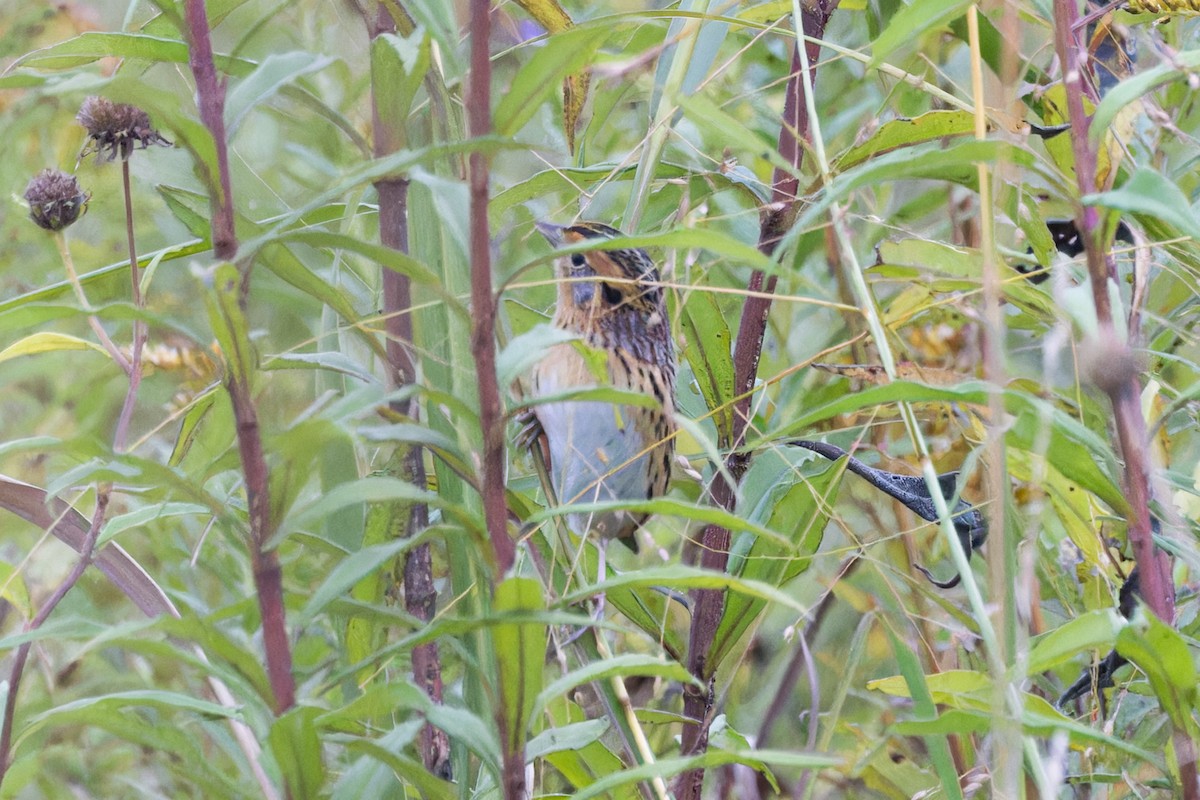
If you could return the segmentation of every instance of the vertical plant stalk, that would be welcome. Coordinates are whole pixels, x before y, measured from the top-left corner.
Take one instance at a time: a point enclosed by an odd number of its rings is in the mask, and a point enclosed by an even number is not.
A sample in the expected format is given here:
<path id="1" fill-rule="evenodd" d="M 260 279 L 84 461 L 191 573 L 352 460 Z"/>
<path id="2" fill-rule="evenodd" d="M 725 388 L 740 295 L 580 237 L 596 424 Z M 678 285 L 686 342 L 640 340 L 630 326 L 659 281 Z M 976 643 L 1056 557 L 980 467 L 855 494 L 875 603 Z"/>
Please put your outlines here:
<path id="1" fill-rule="evenodd" d="M 295 688 L 290 647 L 286 626 L 282 573 L 276 552 L 265 547 L 272 534 L 269 495 L 269 477 L 256 410 L 247 373 L 227 375 L 226 383 L 234 413 L 238 443 L 246 488 L 250 532 L 248 545 L 261 617 L 268 675 L 274 696 L 276 713 L 283 713 L 295 704 Z M 213 138 L 217 161 L 217 191 L 210 200 L 213 253 L 218 260 L 232 261 L 238 253 L 224 119 L 225 84 L 217 78 L 204 0 L 185 0 L 185 15 L 189 44 L 189 65 L 194 76 L 201 120 Z M 246 309 L 249 285 L 250 265 L 240 263 L 241 285 L 238 301 L 243 313 Z"/>
<path id="2" fill-rule="evenodd" d="M 1111 401 L 1121 454 L 1125 462 L 1125 487 L 1128 503 L 1128 533 L 1140 573 L 1141 595 L 1153 613 L 1169 626 L 1175 623 L 1175 598 L 1168 557 L 1153 542 L 1149 503 L 1151 490 L 1148 437 L 1140 402 L 1141 386 L 1139 371 L 1127 345 L 1137 332 L 1129 330 L 1123 339 L 1117 336 L 1109 295 L 1109 283 L 1117 280 L 1114 260 L 1105 252 L 1098 208 L 1079 204 L 1076 215 L 1076 225 L 1084 245 L 1098 324 L 1099 346 L 1109 350 L 1118 369 L 1100 385 Z M 1085 79 L 1086 51 L 1077 36 L 1078 7 L 1074 0 L 1054 0 L 1055 48 L 1062 67 L 1078 190 L 1081 198 L 1098 191 L 1097 176 L 1098 159 L 1090 129 L 1091 118 L 1084 112 L 1083 97 L 1091 91 Z M 1195 745 L 1187 731 L 1176 728 L 1172 734 L 1184 799 L 1200 798 Z"/>
<path id="3" fill-rule="evenodd" d="M 996 423 L 1004 418 L 1003 388 L 1007 382 L 1004 360 L 1005 323 L 1000 303 L 1002 291 L 997 262 L 994 219 L 995 205 L 991 166 L 983 161 L 977 163 L 979 202 L 979 244 L 982 254 L 983 309 L 979 340 L 983 357 L 983 374 L 988 384 L 989 426 L 983 453 L 988 496 L 996 499 L 985 510 L 990 535 L 987 542 L 987 561 L 991 587 L 1013 587 L 1017 576 L 1014 567 L 1016 547 L 1005 523 L 1005 498 L 1009 492 L 1003 425 Z M 1020 724 L 1014 714 L 1007 713 L 1005 692 L 1023 683 L 1022 659 L 1017 657 L 1017 621 L 1014 591 L 994 592 L 993 623 L 1000 635 L 995 638 L 999 650 L 989 662 L 992 669 L 994 760 L 992 771 L 993 790 L 1002 796 L 1017 796 L 1022 778 L 1023 747 Z M 989 105 L 984 88 L 984 76 L 979 27 L 979 7 L 973 4 L 967 8 L 968 41 L 971 59 L 971 92 L 974 109 L 974 135 L 979 142 L 988 139 L 987 106 L 1010 108 L 1011 92 L 1007 91 L 1016 79 L 1017 16 L 1006 8 L 995 8 L 1003 23 L 1010 25 L 1001 39 L 1002 63 L 998 92 Z M 1018 176 L 1010 174 L 1013 166 L 1002 162 L 995 167 L 1000 185 L 1017 183 Z M 1052 793 L 1040 782 L 1037 789 L 1044 796 Z M 1034 770 L 1030 777 L 1036 782 L 1043 773 Z M 955 752 L 959 752 L 958 739 L 951 739 Z"/>
<path id="4" fill-rule="evenodd" d="M 410 348 L 413 344 L 413 322 L 410 278 L 393 270 L 382 268 L 382 301 L 387 337 L 386 348 L 391 382 L 396 388 L 412 383 L 417 375 Z M 403 177 L 389 177 L 374 183 L 379 196 L 380 241 L 383 245 L 406 254 L 409 250 L 408 229 L 408 180 Z M 416 618 L 429 623 L 436 612 L 437 593 L 433 581 L 430 545 L 426 542 L 412 549 L 404 560 L 403 577 L 405 609 Z M 442 703 L 444 692 L 438 644 L 431 641 L 414 647 L 411 658 L 414 680 L 435 703 Z M 382 118 L 379 112 L 379 93 L 388 91 L 389 87 L 377 84 L 373 72 L 372 109 L 374 134 L 374 155 L 379 158 L 396 151 L 405 139 L 404 131 L 393 130 L 394 121 Z M 450 755 L 448 735 L 442 730 L 426 722 L 422 730 L 420 750 L 424 767 L 433 774 L 444 774 Z M 416 446 L 407 446 L 402 458 L 404 479 L 420 487 L 427 483 L 422 450 Z M 397 22 L 382 1 L 377 7 L 374 18 L 366 15 L 371 39 L 397 30 Z M 406 535 L 410 537 L 428 527 L 428 506 L 423 503 L 413 503 L 408 508 Z M 393 411 L 414 419 L 419 409 L 412 397 L 390 404 Z"/>
<path id="5" fill-rule="evenodd" d="M 497 376 L 495 336 L 496 300 L 492 285 L 488 208 L 489 156 L 475 149 L 469 157 L 471 294 L 473 324 L 471 346 L 478 374 L 478 391 L 484 448 L 480 476 L 486 524 L 495 557 L 497 579 L 511 568 L 515 557 L 515 546 L 508 534 L 506 524 L 507 511 L 504 482 L 504 435 L 501 402 Z M 471 50 L 467 108 L 469 137 L 479 139 L 491 134 L 490 93 L 491 75 L 489 49 L 490 21 L 488 0 L 471 0 L 470 11 Z"/>
<path id="6" fill-rule="evenodd" d="M 1129 504 L 1129 535 L 1139 567 L 1143 597 L 1157 616 L 1169 625 L 1174 622 L 1174 594 L 1166 555 L 1153 546 L 1148 503 L 1150 491 L 1147 435 L 1140 405 L 1140 380 L 1132 359 L 1118 358 L 1131 367 L 1101 387 L 1110 397 L 1122 456 L 1125 461 L 1125 481 Z M 1080 197 L 1096 193 L 1097 154 L 1090 140 L 1090 117 L 1084 112 L 1083 99 L 1086 92 L 1084 73 L 1085 51 L 1073 32 L 1077 19 L 1077 6 L 1070 0 L 1055 0 L 1055 42 L 1064 77 L 1077 184 Z M 1105 254 L 1101 237 L 1099 211 L 1093 206 L 1081 206 L 1077 210 L 1076 224 L 1084 244 L 1102 346 L 1127 350 L 1128 346 L 1117 338 L 1109 294 L 1109 282 L 1116 280 L 1115 264 Z"/>
<path id="7" fill-rule="evenodd" d="M 147 339 L 147 327 L 143 320 L 135 319 L 133 327 L 133 339 L 128 371 L 129 387 L 120 413 L 114 438 L 114 450 L 118 451 L 123 450 L 143 373 L 142 353 Z M 131 294 L 135 307 L 140 311 L 144 309 L 145 305 L 141 290 L 134 228 L 129 159 L 127 156 L 121 161 L 127 241 L 130 261 Z"/>
<path id="8" fill-rule="evenodd" d="M 737 483 L 749 467 L 750 454 L 740 452 L 749 420 L 752 394 L 777 278 L 755 270 L 749 280 L 733 354 L 735 371 L 734 395 L 740 398 L 734 406 L 732 441 L 720 443 L 731 451 L 724 464 L 734 483 L 718 472 L 712 490 L 714 503 L 731 512 L 736 505 Z M 811 74 L 814 78 L 820 46 L 816 41 L 797 41 L 786 89 L 784 113 L 777 148 L 792 169 L 777 167 L 772 176 L 772 203 L 760 212 L 759 250 L 770 257 L 795 219 L 800 167 L 804 152 L 802 140 L 808 133 L 807 105 L 804 101 L 799 47 L 806 47 Z M 693 611 L 688 650 L 688 669 L 708 690 L 685 687 L 684 714 L 688 721 L 683 727 L 681 753 L 695 756 L 706 749 L 713 693 L 710 686 L 716 668 L 706 661 L 724 609 L 725 596 L 722 590 L 702 589 L 692 592 Z M 701 536 L 701 567 L 718 573 L 727 570 L 730 531 L 717 525 L 707 525 Z M 802 30 L 809 36 L 820 40 L 838 0 L 806 0 L 802 12 Z M 680 800 L 698 800 L 703 785 L 704 771 L 701 767 L 682 773 L 675 788 Z"/>
<path id="9" fill-rule="evenodd" d="M 476 148 L 469 156 L 471 300 L 473 322 L 471 348 L 477 371 L 480 421 L 483 439 L 480 479 L 486 525 L 494 556 L 494 583 L 498 584 L 514 564 L 515 546 L 507 531 L 507 510 L 504 481 L 505 444 L 501 403 L 496 367 L 495 323 L 496 319 L 496 298 L 492 283 L 488 211 L 489 157 Z M 490 95 L 491 79 L 489 46 L 490 36 L 490 0 L 470 0 L 470 72 L 467 87 L 468 134 L 477 141 L 491 133 Z M 502 788 L 506 800 L 524 800 L 526 789 L 523 748 L 509 740 L 510 725 L 504 717 L 503 704 L 499 704 L 497 727 L 501 736 L 502 758 Z"/>

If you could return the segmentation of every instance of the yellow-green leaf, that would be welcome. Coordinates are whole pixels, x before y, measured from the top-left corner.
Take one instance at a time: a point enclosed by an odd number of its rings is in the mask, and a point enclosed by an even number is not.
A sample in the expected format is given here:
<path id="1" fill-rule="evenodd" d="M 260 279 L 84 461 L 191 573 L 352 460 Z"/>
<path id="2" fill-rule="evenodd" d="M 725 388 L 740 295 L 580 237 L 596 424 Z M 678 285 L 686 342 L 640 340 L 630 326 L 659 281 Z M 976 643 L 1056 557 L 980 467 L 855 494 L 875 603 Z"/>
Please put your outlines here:
<path id="1" fill-rule="evenodd" d="M 100 346 L 82 339 L 65 334 L 49 332 L 40 332 L 24 338 L 6 348 L 0 352 L 0 362 L 23 356 L 55 351 L 76 350 L 94 350 L 103 354 L 108 355 L 106 351 Z"/>

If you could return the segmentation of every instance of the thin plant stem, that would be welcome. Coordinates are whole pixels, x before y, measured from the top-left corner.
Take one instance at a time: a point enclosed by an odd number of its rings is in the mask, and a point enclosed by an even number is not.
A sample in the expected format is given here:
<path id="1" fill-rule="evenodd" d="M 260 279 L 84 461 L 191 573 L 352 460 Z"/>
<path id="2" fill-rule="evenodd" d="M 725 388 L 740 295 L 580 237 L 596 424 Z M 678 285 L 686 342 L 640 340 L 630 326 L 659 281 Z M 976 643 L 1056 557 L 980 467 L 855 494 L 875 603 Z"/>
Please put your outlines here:
<path id="1" fill-rule="evenodd" d="M 498 586 L 515 563 L 515 545 L 507 531 L 507 506 L 504 481 L 505 454 L 504 425 L 496 366 L 495 322 L 497 301 L 492 282 L 488 210 L 490 158 L 484 153 L 475 149 L 469 156 L 469 212 L 472 316 L 471 349 L 476 368 L 483 450 L 480 462 L 480 479 L 486 526 L 494 558 L 493 583 Z M 468 135 L 478 140 L 491 134 L 490 0 L 470 0 L 470 71 L 467 86 Z M 499 704 L 496 722 L 501 733 L 502 789 L 505 800 L 524 800 L 526 793 L 525 760 L 524 746 L 509 739 L 510 726 L 505 718 L 504 704 Z"/>
<path id="2" fill-rule="evenodd" d="M 54 233 L 54 240 L 63 263 L 69 281 L 83 310 L 89 312 L 93 309 L 87 298 L 74 266 L 73 258 L 63 232 L 59 231 Z M 131 374 L 131 365 L 129 361 L 120 351 L 112 341 L 99 320 L 94 314 L 89 313 L 88 317 L 89 325 L 106 351 L 127 375 Z"/>
<path id="3" fill-rule="evenodd" d="M 292 672 L 291 647 L 286 625 L 282 571 L 276 551 L 267 546 L 273 532 L 269 487 L 269 474 L 256 407 L 247 373 L 227 375 L 226 386 L 233 409 L 247 501 L 249 529 L 248 544 L 263 633 L 263 642 L 276 713 L 280 715 L 295 705 L 295 678 Z M 189 55 L 189 65 L 195 81 L 200 118 L 214 141 L 218 175 L 209 177 L 212 191 L 210 199 L 213 254 L 218 260 L 231 261 L 237 256 L 238 246 L 228 158 L 228 145 L 224 120 L 225 84 L 217 78 L 205 0 L 185 0 L 184 14 Z M 246 311 L 252 269 L 250 263 L 240 263 L 241 283 L 238 304 L 242 313 Z"/>
<path id="4" fill-rule="evenodd" d="M 147 326 L 143 320 L 135 319 L 133 327 L 133 339 L 128 373 L 129 387 L 119 416 L 114 438 L 114 452 L 122 452 L 125 447 L 129 428 L 143 374 L 142 354 L 148 335 Z M 140 311 L 145 307 L 140 285 L 131 192 L 129 159 L 125 158 L 121 161 L 127 241 L 130 261 L 131 296 L 136 308 Z"/>
<path id="5" fill-rule="evenodd" d="M 40 628 L 80 579 L 92 561 L 97 541 L 105 520 L 113 489 L 112 483 L 96 486 L 96 504 L 87 534 L 79 550 L 79 556 L 67 577 L 63 580 L 24 629 L 28 632 Z M 135 321 L 131 362 L 125 362 L 93 314 L 88 316 L 108 352 L 127 370 L 128 384 L 113 436 L 112 451 L 117 454 L 125 450 L 130 420 L 136 404 L 142 373 L 141 353 L 146 333 L 142 320 Z M 0 785 L 11 763 L 12 733 L 19 690 L 32 642 L 26 642 L 19 647 L 14 656 L 0 730 Z M 130 251 L 134 301 L 138 308 L 143 306 L 138 288 L 128 165 L 128 160 L 123 160 L 123 168 L 128 242 Z M 72 258 L 63 233 L 59 231 L 54 235 L 69 278 L 83 309 L 91 310 L 75 271 Z"/>
<path id="6" fill-rule="evenodd" d="M 762 210 L 758 249 L 771 256 L 795 218 L 800 166 L 804 152 L 800 141 L 808 135 L 810 111 L 802 96 L 803 87 L 811 87 L 809 69 L 814 70 L 826 24 L 838 4 L 837 0 L 813 0 L 794 12 L 798 33 L 785 92 L 785 107 L 778 140 L 778 150 L 788 166 L 775 168 L 772 180 L 772 203 Z M 713 502 L 725 510 L 733 510 L 736 504 L 736 485 L 749 466 L 751 456 L 741 448 L 750 418 L 750 406 L 777 275 L 756 271 L 750 276 L 734 349 L 734 392 L 740 397 L 734 408 L 731 441 L 720 442 L 730 450 L 724 470 L 715 477 L 712 491 Z M 687 719 L 682 732 L 681 753 L 688 756 L 705 752 L 714 696 L 712 680 L 717 666 L 707 660 L 726 603 L 723 590 L 701 589 L 693 592 L 693 613 L 688 648 L 688 669 L 705 689 L 690 685 L 684 689 L 684 715 Z M 701 535 L 701 567 L 722 573 L 727 568 L 730 532 L 717 525 L 707 525 Z M 699 800 L 706 770 L 699 768 L 681 773 L 674 786 L 679 800 Z M 803 39 L 803 31 L 814 33 L 814 38 Z"/>
<path id="7" fill-rule="evenodd" d="M 1093 376 L 1110 399 L 1120 451 L 1125 463 L 1124 487 L 1128 506 L 1126 510 L 1129 537 L 1140 573 L 1141 595 L 1152 612 L 1167 625 L 1175 624 L 1175 598 L 1169 559 L 1153 542 L 1149 504 L 1151 496 L 1151 469 L 1146 424 L 1141 408 L 1141 377 L 1128 343 L 1136 339 L 1139 332 L 1126 328 L 1124 336 L 1118 335 L 1109 292 L 1110 283 L 1116 282 L 1116 264 L 1104 246 L 1099 209 L 1081 202 L 1076 205 L 1076 225 L 1084 247 L 1098 325 L 1094 345 L 1104 350 L 1111 374 Z M 1079 37 L 1079 7 L 1073 0 L 1054 0 L 1055 48 L 1062 66 L 1078 195 L 1082 199 L 1103 189 L 1098 182 L 1098 156 L 1091 133 L 1091 119 L 1084 108 L 1084 96 L 1096 101 L 1095 90 L 1085 78 L 1088 54 Z M 1197 772 L 1195 743 L 1188 731 L 1176 726 L 1172 738 L 1184 800 L 1200 799 L 1200 777 Z"/>
<path id="8" fill-rule="evenodd" d="M 391 269 L 381 268 L 382 300 L 387 337 L 386 350 L 392 384 L 397 388 L 415 382 L 417 372 L 412 353 L 414 342 L 411 278 Z M 430 544 L 425 542 L 416 546 L 403 559 L 404 608 L 414 617 L 429 623 L 435 617 L 437 593 L 433 578 Z M 403 253 L 409 253 L 408 195 L 409 181 L 403 177 L 391 177 L 374 183 L 379 197 L 379 235 L 382 244 Z M 380 115 L 380 93 L 389 91 L 372 69 L 372 107 L 374 135 L 373 153 L 379 159 L 401 148 L 407 137 L 402 122 Z M 414 680 L 435 703 L 442 703 L 444 690 L 438 642 L 430 641 L 414 647 L 411 659 Z M 450 748 L 448 734 L 427 721 L 422 728 L 420 749 L 424 767 L 433 774 L 445 775 L 449 767 Z M 378 2 L 373 10 L 364 9 L 363 15 L 372 42 L 383 34 L 396 32 L 399 22 L 411 29 L 411 21 L 394 17 L 404 9 L 396 3 L 394 13 L 386 3 Z M 406 445 L 402 459 L 403 479 L 417 486 L 425 486 L 426 476 L 422 447 Z M 414 501 L 407 509 L 395 512 L 409 514 L 403 535 L 415 536 L 428 526 L 428 506 Z M 404 417 L 415 418 L 420 411 L 415 394 L 392 403 L 391 409 Z"/>
<path id="9" fill-rule="evenodd" d="M 494 555 L 497 580 L 513 566 L 516 548 L 507 532 L 507 511 L 504 482 L 504 440 L 503 419 L 496 368 L 495 322 L 496 318 L 496 297 L 492 284 L 488 211 L 489 156 L 476 149 L 469 156 L 471 295 L 473 324 L 471 346 L 477 372 L 483 447 L 481 467 L 481 485 L 486 524 Z M 491 65 L 489 49 L 490 19 L 488 0 L 471 0 L 470 11 L 471 50 L 469 92 L 467 107 L 469 136 L 479 139 L 491 134 L 490 108 Z"/>
<path id="10" fill-rule="evenodd" d="M 25 633 L 37 630 L 76 584 L 91 562 L 92 555 L 106 514 L 111 492 L 111 485 L 98 488 L 96 504 L 88 531 L 80 550 L 79 557 L 71 571 L 44 603 L 39 611 L 25 627 Z M 26 642 L 18 646 L 10 672 L 2 722 L 0 726 L 0 785 L 2 785 L 12 761 L 11 745 L 16 703 L 26 662 L 33 642 Z"/>

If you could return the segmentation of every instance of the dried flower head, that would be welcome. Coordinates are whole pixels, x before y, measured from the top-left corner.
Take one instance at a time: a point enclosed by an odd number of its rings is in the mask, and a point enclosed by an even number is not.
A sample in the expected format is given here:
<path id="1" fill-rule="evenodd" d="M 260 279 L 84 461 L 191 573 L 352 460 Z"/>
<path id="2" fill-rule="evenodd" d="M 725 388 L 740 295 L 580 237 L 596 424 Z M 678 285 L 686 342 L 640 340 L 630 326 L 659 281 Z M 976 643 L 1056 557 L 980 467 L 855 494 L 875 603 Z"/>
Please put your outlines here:
<path id="1" fill-rule="evenodd" d="M 89 139 L 80 158 L 96 152 L 99 160 L 110 161 L 116 159 L 127 160 L 135 148 L 145 149 L 151 145 L 173 146 L 152 125 L 146 112 L 132 105 L 115 103 L 102 97 L 89 96 L 84 101 L 75 119 L 88 130 Z"/>
<path id="2" fill-rule="evenodd" d="M 25 190 L 24 196 L 30 206 L 31 217 L 35 223 L 46 230 L 59 231 L 72 224 L 85 213 L 91 194 L 82 190 L 74 176 L 55 169 L 45 169 L 31 179 Z"/>

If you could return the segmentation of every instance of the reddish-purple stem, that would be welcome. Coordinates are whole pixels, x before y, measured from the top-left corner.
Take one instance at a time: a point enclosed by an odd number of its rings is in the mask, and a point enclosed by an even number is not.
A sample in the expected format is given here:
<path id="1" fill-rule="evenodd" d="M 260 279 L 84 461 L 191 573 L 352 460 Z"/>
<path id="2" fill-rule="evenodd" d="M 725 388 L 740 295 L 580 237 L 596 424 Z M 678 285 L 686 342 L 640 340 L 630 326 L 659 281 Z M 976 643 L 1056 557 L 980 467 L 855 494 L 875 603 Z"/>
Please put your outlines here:
<path id="1" fill-rule="evenodd" d="M 495 330 L 496 302 L 492 284 L 488 209 L 489 157 L 476 149 L 469 157 L 471 289 L 473 325 L 471 347 L 477 370 L 481 423 L 484 447 L 481 466 L 481 484 L 487 529 L 495 555 L 497 579 L 510 569 L 515 557 L 515 546 L 506 529 L 507 512 L 504 482 L 504 435 L 501 402 L 496 369 Z M 477 140 L 491 134 L 489 37 L 490 33 L 489 0 L 471 0 L 470 28 L 471 34 L 471 66 L 467 107 L 469 135 Z"/>
<path id="2" fill-rule="evenodd" d="M 1174 589 L 1167 554 L 1157 549 L 1153 541 L 1149 504 L 1151 495 L 1148 437 L 1140 401 L 1142 387 L 1137 369 L 1128 365 L 1104 381 L 1102 387 L 1110 398 L 1120 450 L 1125 462 L 1125 487 L 1128 503 L 1128 534 L 1140 572 L 1141 595 L 1154 614 L 1167 624 L 1174 625 L 1175 613 Z M 1073 0 L 1054 0 L 1056 51 L 1062 66 L 1078 192 L 1081 198 L 1099 191 L 1097 172 L 1098 158 L 1090 137 L 1091 120 L 1082 104 L 1085 94 L 1096 100 L 1085 75 L 1087 54 L 1079 38 L 1078 4 Z M 1110 283 L 1116 280 L 1115 264 L 1104 248 L 1098 208 L 1079 204 L 1076 211 L 1076 224 L 1084 245 L 1097 318 L 1100 347 L 1128 350 L 1126 342 L 1136 339 L 1137 331 L 1128 331 L 1127 337 L 1117 337 L 1109 294 Z M 1188 731 L 1176 728 L 1172 735 L 1184 800 L 1200 800 L 1195 745 Z M 1114 363 L 1132 365 L 1134 360 L 1119 351 Z"/>
<path id="3" fill-rule="evenodd" d="M 254 399 L 246 374 L 232 370 L 225 380 L 233 409 L 247 498 L 250 532 L 248 545 L 262 622 L 265 656 L 277 714 L 289 709 L 295 704 L 295 688 L 289 639 L 286 626 L 282 573 L 276 552 L 266 547 L 272 533 L 269 493 L 269 476 Z M 204 0 L 184 0 L 189 43 L 189 65 L 194 77 L 201 120 L 213 138 L 217 161 L 217 190 L 210 200 L 213 253 L 220 260 L 233 260 L 238 246 L 235 230 L 235 216 L 228 163 L 226 134 L 224 121 L 225 83 L 217 78 Z M 241 265 L 242 281 L 239 304 L 245 312 L 249 285 L 250 265 Z"/>
<path id="4" fill-rule="evenodd" d="M 217 162 L 217 191 L 211 199 L 212 211 L 211 227 L 213 252 L 218 259 L 232 260 L 236 254 L 237 242 L 224 117 L 225 83 L 218 78 L 213 55 L 205 0 L 185 0 L 185 14 L 189 43 L 189 65 L 195 79 L 200 119 L 213 138 Z"/>
<path id="5" fill-rule="evenodd" d="M 397 387 L 412 383 L 417 372 L 412 358 L 413 328 L 410 277 L 390 269 L 382 269 L 382 300 L 387 336 L 386 349 L 393 385 Z M 436 612 L 437 593 L 432 574 L 432 563 L 429 543 L 423 543 L 411 550 L 403 566 L 404 608 L 416 618 L 429 623 Z M 378 181 L 380 241 L 386 246 L 404 253 L 409 253 L 407 206 L 409 182 L 405 177 L 393 177 Z M 415 681 L 435 703 L 442 703 L 444 690 L 438 644 L 433 640 L 415 647 L 412 653 L 412 670 Z M 433 774 L 446 774 L 449 756 L 449 740 L 445 731 L 426 722 L 422 730 L 420 750 L 424 767 Z M 403 137 L 393 127 L 399 121 L 380 118 L 378 100 L 381 93 L 389 91 L 389 86 L 375 84 L 378 76 L 373 73 L 372 100 L 375 157 L 382 157 L 395 151 Z M 404 453 L 404 479 L 423 487 L 427 481 L 421 447 L 409 446 Z M 385 33 L 396 33 L 397 22 L 383 3 L 379 3 L 374 16 L 366 15 L 369 35 L 372 40 Z M 423 503 L 412 503 L 407 535 L 415 535 L 428 526 L 428 506 Z M 413 418 L 419 411 L 414 398 L 392 402 L 393 411 Z"/>
<path id="6" fill-rule="evenodd" d="M 732 440 L 721 444 L 731 450 L 725 464 L 734 481 L 739 481 L 749 465 L 750 455 L 740 452 L 750 418 L 751 394 L 757 373 L 768 318 L 777 279 L 757 271 L 750 277 L 734 349 L 735 395 L 740 398 L 734 406 Z M 786 87 L 784 112 L 777 147 L 792 169 L 777 167 L 773 173 L 771 205 L 760 212 L 759 250 L 771 256 L 794 220 L 799 179 L 798 175 L 804 152 L 801 140 L 808 135 L 807 105 L 804 100 L 799 49 L 792 54 L 791 71 Z M 688 721 L 683 728 L 681 752 L 687 756 L 704 752 L 712 709 L 712 681 L 716 666 L 706 660 L 723 613 L 725 596 L 722 590 L 702 589 L 692 592 L 694 609 L 688 647 L 688 668 L 706 689 L 685 688 L 684 714 Z M 728 529 L 710 524 L 701 534 L 701 568 L 724 573 L 727 566 L 730 537 Z M 802 27 L 806 35 L 820 39 L 838 0 L 816 0 L 804 3 Z M 679 800 L 698 800 L 703 785 L 704 769 L 685 771 L 675 783 Z M 718 474 L 712 487 L 713 502 L 722 508 L 733 512 L 736 500 L 736 483 L 727 482 L 724 474 Z M 812 42 L 796 43 L 806 48 L 811 77 L 814 81 L 820 45 Z"/>
<path id="7" fill-rule="evenodd" d="M 507 531 L 507 510 L 504 481 L 504 431 L 496 364 L 495 334 L 496 300 L 492 284 L 488 208 L 489 157 L 476 149 L 469 156 L 471 294 L 473 324 L 471 347 L 476 366 L 483 445 L 480 479 L 487 530 L 493 549 L 495 564 L 494 581 L 498 583 L 514 564 L 515 546 Z M 477 141 L 491 133 L 490 97 L 491 71 L 489 48 L 490 34 L 489 0 L 470 0 L 471 49 L 467 104 L 469 135 Z M 509 723 L 501 706 L 497 711 L 497 724 L 501 733 L 503 790 L 506 800 L 524 800 L 526 785 L 523 747 L 508 739 Z"/>
<path id="8" fill-rule="evenodd" d="M 1166 555 L 1156 551 L 1152 539 L 1149 508 L 1150 497 L 1147 434 L 1140 406 L 1141 387 L 1138 374 L 1130 369 L 1127 375 L 1116 376 L 1112 384 L 1104 387 L 1113 406 L 1115 424 L 1126 469 L 1125 481 L 1129 504 L 1129 534 L 1141 572 L 1142 596 L 1157 616 L 1169 624 L 1174 621 L 1174 597 Z M 1074 0 L 1055 0 L 1055 41 L 1064 76 L 1077 183 L 1080 197 L 1097 192 L 1097 154 L 1089 140 L 1090 118 L 1084 110 L 1083 99 L 1086 91 L 1084 49 L 1073 32 L 1078 11 Z M 1101 238 L 1099 212 L 1096 207 L 1080 205 L 1077 209 L 1077 226 L 1084 244 L 1102 346 L 1125 347 L 1116 336 L 1109 292 L 1110 281 L 1116 281 L 1115 266 L 1107 256 Z"/>

